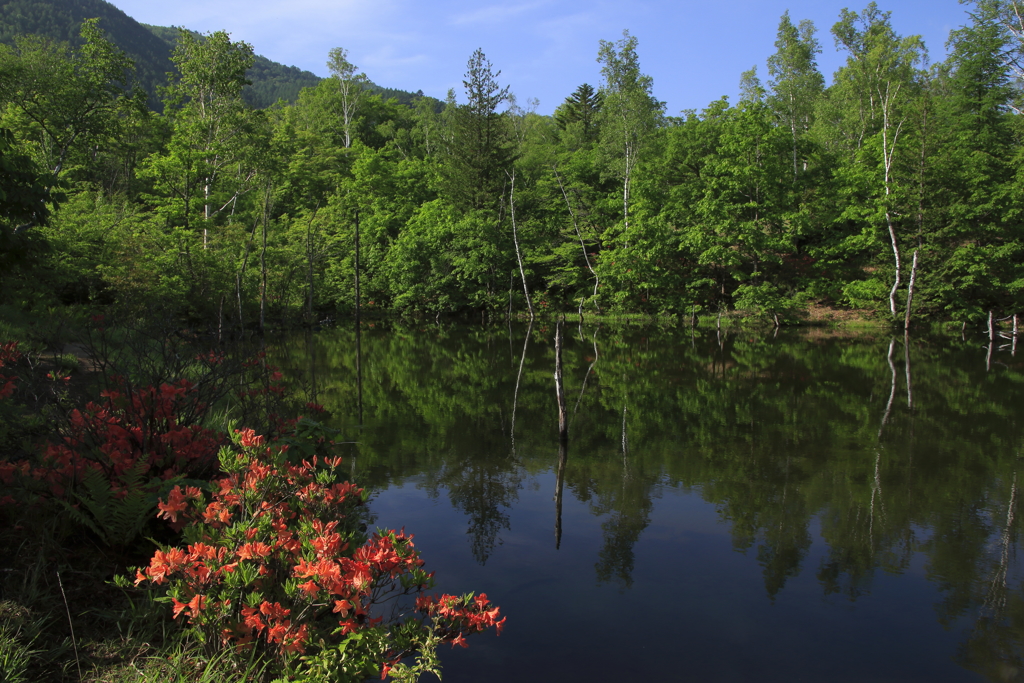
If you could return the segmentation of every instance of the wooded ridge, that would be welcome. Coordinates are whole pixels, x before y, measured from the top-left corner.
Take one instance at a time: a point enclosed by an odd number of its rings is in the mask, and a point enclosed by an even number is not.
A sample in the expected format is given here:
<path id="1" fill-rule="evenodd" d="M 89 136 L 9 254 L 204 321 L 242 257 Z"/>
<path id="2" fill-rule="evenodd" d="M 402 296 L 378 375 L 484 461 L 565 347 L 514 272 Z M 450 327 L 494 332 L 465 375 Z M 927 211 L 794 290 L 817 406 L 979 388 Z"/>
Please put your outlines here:
<path id="1" fill-rule="evenodd" d="M 829 32 L 846 60 L 828 86 L 815 61 L 822 47 L 813 23 L 782 16 L 764 82 L 753 69 L 742 75 L 740 101 L 716 100 L 701 110 L 668 115 L 638 61 L 636 36 L 599 42 L 600 84 L 581 84 L 549 118 L 518 101 L 480 49 L 469 57 L 462 95 L 450 91 L 446 103 L 375 88 L 339 47 L 326 56 L 332 77 L 305 84 L 306 73 L 260 60 L 249 45 L 220 32 L 205 35 L 139 25 L 98 0 L 53 4 L 23 0 L 3 5 L 7 15 L 0 54 L 0 150 L 3 167 L 3 296 L 10 305 L 129 302 L 142 307 L 167 304 L 182 314 L 250 326 L 297 311 L 313 321 L 326 311 L 379 310 L 426 314 L 543 315 L 544 311 L 615 312 L 691 316 L 741 310 L 777 325 L 794 320 L 809 305 L 867 310 L 902 327 L 919 316 L 968 322 L 1011 320 L 1024 308 L 1020 88 L 1024 30 L 1017 0 L 975 0 L 968 25 L 951 32 L 949 58 L 929 66 L 920 37 L 896 35 L 888 14 L 872 3 L 859 13 L 844 10 Z M 145 84 L 159 50 L 168 51 L 174 74 L 157 107 L 135 84 Z M 27 35 L 39 26 L 66 23 L 94 5 L 108 8 L 70 34 Z M 294 102 L 268 103 L 294 90 Z"/>

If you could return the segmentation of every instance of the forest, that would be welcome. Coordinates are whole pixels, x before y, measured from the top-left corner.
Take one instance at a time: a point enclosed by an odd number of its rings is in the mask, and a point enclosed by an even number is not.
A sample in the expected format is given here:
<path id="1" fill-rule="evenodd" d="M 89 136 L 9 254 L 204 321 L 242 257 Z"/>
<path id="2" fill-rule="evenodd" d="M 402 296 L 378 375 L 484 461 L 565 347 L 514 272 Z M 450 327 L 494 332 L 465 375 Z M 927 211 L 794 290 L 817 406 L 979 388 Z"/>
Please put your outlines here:
<path id="1" fill-rule="evenodd" d="M 500 438 L 425 483 L 467 515 L 473 560 L 483 566 L 499 544 L 523 472 L 542 472 L 554 430 L 520 433 L 524 461 L 483 462 L 483 452 L 505 453 L 505 408 L 515 456 L 516 410 L 552 417 L 549 358 L 538 350 L 566 314 L 580 319 L 566 354 L 577 387 L 572 460 L 559 453 L 556 534 L 561 534 L 561 491 L 608 516 L 594 569 L 598 582 L 632 586 L 635 544 L 649 524 L 658 481 L 696 489 L 730 521 L 734 547 L 756 551 L 770 601 L 801 571 L 815 515 L 833 553 L 818 569 L 823 592 L 856 598 L 878 569 L 904 571 L 914 548 L 924 548 L 947 584 L 938 616 L 951 624 L 975 604 L 1003 601 L 995 618 L 1020 623 L 1017 593 L 974 590 L 982 574 L 1006 582 L 1017 495 L 1016 455 L 1007 455 L 1015 382 L 1018 317 L 1024 307 L 1024 123 L 1024 27 L 1017 0 L 971 0 L 966 25 L 951 32 L 945 60 L 932 63 L 920 37 L 898 35 L 884 9 L 843 10 L 826 38 L 811 22 L 782 15 L 766 73 L 743 72 L 739 101 L 715 100 L 699 111 L 668 112 L 640 63 L 640 41 L 628 31 L 596 45 L 600 81 L 581 84 L 547 117 L 516 97 L 481 48 L 468 57 L 463 85 L 443 100 L 376 86 L 340 46 L 325 55 L 329 79 L 273 63 L 227 33 L 143 26 L 111 12 L 80 16 L 91 0 L 56 5 L 20 0 L 0 6 L 0 41 L 0 519 L 0 678 L 84 681 L 415 679 L 440 667 L 437 649 L 506 623 L 484 593 L 429 595 L 435 580 L 405 531 L 371 530 L 370 497 L 388 483 L 422 475 L 419 465 L 472 435 L 467 424 L 501 425 Z M 870 319 L 889 344 L 789 344 L 779 327 L 826 319 Z M 984 670 L 1016 633 L 981 620 L 962 665 Z M 688 346 L 665 334 L 661 349 L 613 326 L 632 316 L 690 325 Z M 871 448 L 905 443 L 929 457 L 913 471 L 937 495 L 910 496 L 910 465 Z M 964 347 L 955 353 L 906 330 L 934 322 L 957 325 Z M 763 340 L 746 329 L 695 329 L 721 318 L 775 327 Z M 828 81 L 816 59 L 832 42 L 847 61 Z M 442 318 L 510 323 L 475 327 L 447 341 Z M 810 378 L 834 362 L 863 389 Z M 364 430 L 363 400 L 388 423 L 378 435 Z M 988 324 L 985 364 L 964 330 Z M 778 457 L 770 443 L 806 444 L 811 455 Z M 828 461 L 828 444 L 858 444 L 871 460 L 846 451 Z M 976 514 L 981 499 L 994 500 L 1002 527 Z M 917 524 L 940 530 L 935 543 L 911 539 Z M 520 354 L 512 319 L 530 320 Z M 1013 326 L 1012 343 L 996 347 L 998 325 Z M 597 457 L 600 444 L 622 444 L 614 460 Z M 977 364 L 973 374 L 947 369 L 962 357 Z M 632 442 L 656 444 L 627 458 L 627 427 Z M 877 500 L 891 516 L 870 530 Z M 500 348 L 503 376 L 485 371 Z M 966 442 L 992 446 L 974 462 Z M 355 314 L 351 334 L 330 321 Z M 674 459 L 681 442 L 702 457 Z M 74 20 L 74 34 L 47 29 Z"/>
<path id="2" fill-rule="evenodd" d="M 0 50 L 0 89 L 5 303 L 18 308 L 73 303 L 126 302 L 241 328 L 301 314 L 311 320 L 356 308 L 422 315 L 531 316 L 546 310 L 692 316 L 744 310 L 780 325 L 812 306 L 866 310 L 903 325 L 914 315 L 969 323 L 1012 318 L 1024 304 L 1024 263 L 1019 162 L 1024 134 L 1019 115 L 1024 28 L 1008 0 L 979 0 L 970 6 L 970 23 L 950 33 L 948 59 L 932 64 L 920 37 L 896 35 L 889 14 L 872 3 L 859 13 L 844 10 L 829 35 L 847 58 L 828 87 L 815 62 L 823 43 L 812 23 L 781 17 L 765 81 L 753 70 L 742 74 L 740 101 L 716 100 L 700 111 L 668 114 L 639 62 L 637 38 L 629 34 L 599 44 L 600 84 L 581 84 L 549 117 L 518 101 L 481 49 L 469 57 L 462 93 L 450 92 L 442 108 L 426 97 L 403 104 L 374 92 L 342 47 L 327 55 L 332 76 L 300 91 L 296 101 L 254 110 L 242 96 L 254 48 L 222 31 L 204 36 L 181 30 L 171 57 L 176 75 L 160 92 L 162 112 L 153 112 L 134 78 L 132 61 L 106 38 L 100 21 L 85 21 L 79 47 L 25 34 Z"/>

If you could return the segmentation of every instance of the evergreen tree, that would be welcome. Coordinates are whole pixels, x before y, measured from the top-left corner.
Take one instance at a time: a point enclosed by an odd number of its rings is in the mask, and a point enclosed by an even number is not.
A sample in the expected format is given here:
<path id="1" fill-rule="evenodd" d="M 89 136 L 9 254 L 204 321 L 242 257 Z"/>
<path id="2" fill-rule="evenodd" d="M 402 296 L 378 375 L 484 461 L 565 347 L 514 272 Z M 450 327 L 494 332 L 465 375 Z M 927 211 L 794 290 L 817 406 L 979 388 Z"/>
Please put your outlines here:
<path id="1" fill-rule="evenodd" d="M 448 149 L 441 172 L 444 178 L 445 195 L 457 206 L 464 210 L 497 210 L 502 200 L 506 177 L 514 158 L 514 141 L 510 123 L 505 115 L 498 111 L 498 107 L 509 99 L 509 86 L 501 87 L 497 80 L 501 72 L 495 72 L 481 49 L 477 49 L 469 59 L 463 84 L 467 101 L 464 105 L 449 102 L 450 134 Z"/>
<path id="2" fill-rule="evenodd" d="M 554 117 L 559 128 L 563 131 L 574 125 L 578 126 L 583 140 L 589 142 L 596 140 L 598 133 L 598 117 L 602 103 L 602 96 L 590 85 L 584 82 L 555 110 Z"/>
<path id="3" fill-rule="evenodd" d="M 1006 54 L 1007 35 L 990 12 L 976 12 L 971 24 L 952 33 L 945 98 L 941 98 L 942 142 L 939 163 L 943 191 L 942 226 L 939 233 L 942 261 L 937 283 L 947 312 L 958 318 L 978 319 L 993 309 L 1016 314 L 1024 302 L 1024 236 L 1018 216 L 1020 208 L 1018 183 L 1015 179 L 1018 153 L 1010 108 L 1014 95 L 1008 67 L 1002 56 Z"/>

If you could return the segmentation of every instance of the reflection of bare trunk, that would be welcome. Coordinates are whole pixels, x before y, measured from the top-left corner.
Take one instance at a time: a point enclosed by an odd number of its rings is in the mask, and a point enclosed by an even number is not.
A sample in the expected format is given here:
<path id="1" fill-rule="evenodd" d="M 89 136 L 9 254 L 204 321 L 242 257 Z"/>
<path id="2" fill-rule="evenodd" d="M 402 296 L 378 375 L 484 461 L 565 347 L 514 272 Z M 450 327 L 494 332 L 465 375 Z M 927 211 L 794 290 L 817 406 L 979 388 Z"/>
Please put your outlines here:
<path id="1" fill-rule="evenodd" d="M 565 441 L 568 436 L 568 427 L 566 406 L 563 383 L 562 362 L 562 344 L 563 340 L 562 327 L 562 322 L 560 319 L 556 325 L 555 348 L 555 371 L 554 376 L 555 380 L 558 409 L 559 437 L 560 441 Z"/>
<path id="2" fill-rule="evenodd" d="M 567 440 L 560 440 L 559 445 L 559 456 L 556 475 L 556 486 L 555 499 L 556 509 L 555 530 L 556 550 L 559 549 L 562 531 L 562 504 L 564 481 L 564 476 L 567 458 Z"/>
<path id="3" fill-rule="evenodd" d="M 626 425 L 627 408 L 624 404 L 623 411 L 621 441 L 624 466 L 626 463 L 626 458 L 628 451 L 628 445 Z"/>
<path id="4" fill-rule="evenodd" d="M 532 330 L 532 320 L 528 327 L 524 340 L 524 344 L 515 386 L 512 411 L 510 435 L 512 442 L 513 453 L 515 448 L 515 428 L 516 412 L 518 395 L 528 344 Z"/>
<path id="5" fill-rule="evenodd" d="M 1000 612 L 1005 608 L 1007 591 L 1007 580 L 1012 542 L 1012 530 L 1014 525 L 1016 502 L 1018 492 L 1017 483 L 1017 472 L 1014 473 L 1005 524 L 1000 537 L 1000 558 L 999 565 L 990 582 L 989 593 L 986 599 L 986 605 L 991 609 Z"/>
<path id="6" fill-rule="evenodd" d="M 905 348 L 905 369 L 907 388 L 907 401 L 908 409 L 913 409 L 912 381 L 911 370 L 910 347 L 910 341 L 909 332 L 905 330 L 904 340 Z"/>
<path id="7" fill-rule="evenodd" d="M 881 439 L 882 433 L 890 417 L 891 411 L 895 396 L 896 390 L 896 369 L 893 357 L 895 339 L 891 339 L 888 352 L 888 362 L 891 372 L 891 391 L 881 423 L 878 434 L 878 439 Z"/>
<path id="8" fill-rule="evenodd" d="M 873 545 L 873 524 L 875 515 L 876 499 L 877 499 L 881 514 L 884 514 L 884 506 L 881 501 L 880 463 L 881 450 L 876 451 L 876 459 L 875 464 L 869 515 L 869 537 Z"/>
<path id="9" fill-rule="evenodd" d="M 580 393 L 574 408 L 574 417 L 578 410 L 587 385 L 588 380 L 599 357 L 597 344 L 596 341 L 597 329 L 595 329 L 593 338 L 594 358 L 587 371 L 582 384 Z"/>

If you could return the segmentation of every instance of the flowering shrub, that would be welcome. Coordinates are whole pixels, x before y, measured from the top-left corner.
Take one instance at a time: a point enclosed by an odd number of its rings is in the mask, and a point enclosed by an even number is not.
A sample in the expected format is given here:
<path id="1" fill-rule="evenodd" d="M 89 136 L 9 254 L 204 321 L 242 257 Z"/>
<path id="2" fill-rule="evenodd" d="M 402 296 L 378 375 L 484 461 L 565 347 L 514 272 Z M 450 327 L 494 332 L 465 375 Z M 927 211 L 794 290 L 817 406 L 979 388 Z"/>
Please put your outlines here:
<path id="1" fill-rule="evenodd" d="M 209 491 L 190 486 L 176 486 L 159 505 L 159 516 L 182 530 L 182 546 L 157 550 L 147 567 L 137 570 L 135 584 L 164 588 L 176 619 L 181 618 L 192 635 L 209 648 L 255 653 L 268 659 L 281 673 L 299 673 L 308 681 L 358 681 L 376 675 L 410 679 L 423 671 L 437 671 L 436 646 L 444 641 L 464 646 L 466 635 L 505 623 L 484 595 L 427 597 L 423 592 L 433 584 L 408 534 L 381 530 L 366 539 L 362 529 L 364 490 L 335 477 L 342 459 L 315 455 L 296 464 L 288 462 L 289 443 L 268 444 L 250 429 L 234 434 L 234 446 L 220 450 L 220 464 L 225 476 L 213 482 Z M 399 661 L 408 655 L 417 655 L 412 667 Z M 293 435 L 301 433 L 306 421 L 300 420 Z"/>
<path id="2" fill-rule="evenodd" d="M 0 460 L 0 482 L 7 488 L 0 505 L 47 502 L 66 513 L 73 521 L 89 528 L 106 544 L 124 546 L 135 540 L 153 514 L 159 493 L 168 489 L 171 480 L 211 475 L 217 463 L 216 452 L 226 439 L 197 424 L 207 409 L 191 382 L 184 380 L 139 389 L 120 378 L 112 378 L 113 387 L 102 393 L 100 399 L 69 410 L 59 429 L 51 430 L 43 444 L 6 450 Z M 0 423 L 0 438 L 9 426 L 20 424 L 25 414 L 34 414 L 27 406 L 12 403 L 15 386 L 39 387 L 37 382 L 0 372 L 0 400 L 7 409 Z M 16 341 L 0 345 L 0 369 L 21 359 Z M 48 376 L 51 382 L 68 380 L 52 372 Z M 52 406 L 53 411 L 45 414 L 52 419 L 59 406 Z"/>
<path id="3" fill-rule="evenodd" d="M 20 353 L 17 349 L 18 343 L 13 341 L 0 345 L 0 370 L 7 365 L 12 365 L 18 361 L 21 357 Z M 16 377 L 12 375 L 8 376 L 0 373 L 0 399 L 4 399 L 10 397 L 15 388 Z"/>
<path id="4" fill-rule="evenodd" d="M 122 391 L 104 390 L 101 402 L 88 402 L 83 409 L 74 409 L 70 412 L 66 433 L 46 444 L 39 465 L 33 466 L 29 461 L 0 463 L 0 479 L 8 484 L 15 473 L 44 485 L 44 496 L 63 498 L 92 471 L 100 471 L 109 482 L 111 491 L 120 498 L 127 494 L 129 481 L 135 484 L 141 479 L 155 494 L 160 482 L 182 476 L 196 476 L 211 472 L 216 462 L 216 453 L 223 440 L 215 433 L 196 424 L 183 424 L 182 416 L 201 411 L 203 406 L 195 406 L 189 393 L 193 385 L 185 379 L 175 383 L 133 390 L 124 383 Z"/>

